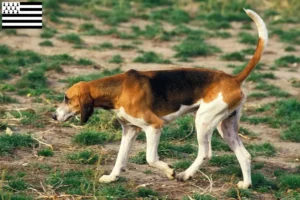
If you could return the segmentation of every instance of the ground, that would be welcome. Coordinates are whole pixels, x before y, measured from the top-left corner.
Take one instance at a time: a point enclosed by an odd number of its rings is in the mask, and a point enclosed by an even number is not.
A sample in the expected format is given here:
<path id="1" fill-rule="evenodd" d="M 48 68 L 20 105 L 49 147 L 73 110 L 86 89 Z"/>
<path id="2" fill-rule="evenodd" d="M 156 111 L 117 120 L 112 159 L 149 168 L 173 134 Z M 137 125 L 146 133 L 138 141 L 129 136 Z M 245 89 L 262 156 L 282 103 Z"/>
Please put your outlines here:
<path id="1" fill-rule="evenodd" d="M 63 4 L 53 0 L 48 0 L 44 2 L 43 30 L 0 30 L 0 169 L 2 176 L 0 183 L 0 194 L 3 199 L 127 199 L 139 198 L 158 199 L 277 199 L 300 199 L 300 158 L 299 154 L 300 94 L 300 42 L 299 17 L 279 12 L 277 3 L 262 5 L 254 1 L 238 1 L 233 5 L 226 1 L 217 3 L 202 1 L 134 1 L 129 3 L 124 1 L 67 1 Z M 268 45 L 260 62 L 243 86 L 248 98 L 243 108 L 239 132 L 243 142 L 252 155 L 252 167 L 253 187 L 248 190 L 238 190 L 235 185 L 242 177 L 235 157 L 215 131 L 213 135 L 213 159 L 201 168 L 197 175 L 191 180 L 184 182 L 170 180 L 160 171 L 151 167 L 145 163 L 145 140 L 142 132 L 135 144 L 126 171 L 116 183 L 101 184 L 97 181 L 101 175 L 109 173 L 114 165 L 120 142 L 121 130 L 112 112 L 98 110 L 85 126 L 80 126 L 78 118 L 66 123 L 58 123 L 51 119 L 51 113 L 62 100 L 66 89 L 80 80 L 89 80 L 127 71 L 128 69 L 145 70 L 173 69 L 179 67 L 201 67 L 221 70 L 230 74 L 239 72 L 251 57 L 256 46 L 257 32 L 255 25 L 242 10 L 243 7 L 251 8 L 265 19 L 269 33 Z M 160 157 L 175 168 L 177 173 L 184 170 L 195 158 L 197 146 L 192 116 L 188 115 L 170 124 L 164 129 L 159 150 Z M 294 7 L 299 6 L 297 1 Z"/>

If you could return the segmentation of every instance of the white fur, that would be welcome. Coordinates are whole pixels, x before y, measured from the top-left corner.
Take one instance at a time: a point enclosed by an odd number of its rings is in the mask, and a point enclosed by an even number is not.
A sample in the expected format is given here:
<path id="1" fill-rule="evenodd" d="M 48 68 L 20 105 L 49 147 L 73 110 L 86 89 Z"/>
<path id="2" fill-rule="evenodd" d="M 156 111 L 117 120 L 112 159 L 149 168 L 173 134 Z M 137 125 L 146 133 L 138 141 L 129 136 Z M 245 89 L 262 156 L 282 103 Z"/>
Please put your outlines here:
<path id="1" fill-rule="evenodd" d="M 202 102 L 200 103 L 200 107 L 197 112 L 196 115 L 195 123 L 197 131 L 198 149 L 198 154 L 196 159 L 192 165 L 185 171 L 180 173 L 176 177 L 177 179 L 185 181 L 192 177 L 203 163 L 211 158 L 212 154 L 211 149 L 211 139 L 212 133 L 217 124 L 227 116 L 228 116 L 228 106 L 223 100 L 222 95 L 223 94 L 219 93 L 218 97 L 214 100 L 208 103 Z"/>
<path id="2" fill-rule="evenodd" d="M 75 113 L 73 113 L 71 109 L 66 105 L 63 104 L 59 106 L 56 111 L 57 120 L 63 122 L 61 121 L 65 121 L 69 118 L 75 115 Z"/>
<path id="3" fill-rule="evenodd" d="M 115 165 L 110 175 L 103 175 L 99 180 L 100 182 L 104 182 L 106 183 L 111 182 L 117 180 L 118 177 L 122 170 L 125 170 L 129 155 L 131 149 L 134 142 L 135 141 L 138 134 L 135 127 L 133 127 L 126 125 L 122 124 L 122 126 L 123 130 L 121 143 L 119 151 Z"/>
<path id="4" fill-rule="evenodd" d="M 161 130 L 153 128 L 152 126 L 149 126 L 144 129 L 144 130 L 146 134 L 147 144 L 146 159 L 149 165 L 157 168 L 161 170 L 166 174 L 169 179 L 173 179 L 174 170 L 170 168 L 168 164 L 164 162 L 159 160 L 158 152 L 157 151 L 159 143 L 161 132 Z"/>
<path id="5" fill-rule="evenodd" d="M 268 40 L 268 32 L 265 24 L 261 17 L 255 12 L 249 9 L 244 9 L 248 16 L 252 18 L 256 25 L 258 29 L 259 37 L 263 39 L 264 43 L 264 47 L 266 47 Z"/>
<path id="6" fill-rule="evenodd" d="M 126 113 L 124 108 L 122 107 L 121 106 L 119 110 L 114 110 L 117 115 L 118 118 L 123 119 L 124 119 L 129 122 L 133 125 L 138 126 L 136 127 L 140 127 L 144 129 L 146 127 L 150 125 L 143 119 L 141 118 L 136 118 L 131 116 Z"/>
<path id="7" fill-rule="evenodd" d="M 218 126 L 218 130 L 223 139 L 226 141 L 229 146 L 234 152 L 240 164 L 242 171 L 243 177 L 243 181 L 238 182 L 238 187 L 241 189 L 247 189 L 251 184 L 251 156 L 245 148 L 242 143 L 238 135 L 238 124 L 240 116 L 240 111 L 241 107 L 237 109 L 237 113 L 236 115 L 226 119 L 221 122 Z"/>
<path id="8" fill-rule="evenodd" d="M 194 104 L 189 106 L 183 105 L 182 104 L 179 110 L 175 112 L 162 117 L 162 119 L 166 122 L 170 122 L 179 117 L 192 111 L 196 108 L 199 107 L 200 103 L 198 103 L 198 102 Z"/>

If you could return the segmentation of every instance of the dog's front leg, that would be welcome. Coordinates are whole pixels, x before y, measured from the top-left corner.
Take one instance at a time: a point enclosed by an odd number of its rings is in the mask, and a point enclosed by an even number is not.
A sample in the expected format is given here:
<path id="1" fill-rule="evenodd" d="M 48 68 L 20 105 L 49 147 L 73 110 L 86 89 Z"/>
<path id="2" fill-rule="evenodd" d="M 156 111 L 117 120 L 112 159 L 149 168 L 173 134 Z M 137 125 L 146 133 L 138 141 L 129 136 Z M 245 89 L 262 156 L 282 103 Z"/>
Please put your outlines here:
<path id="1" fill-rule="evenodd" d="M 146 134 L 147 144 L 146 159 L 149 165 L 157 168 L 161 170 L 166 174 L 169 179 L 174 179 L 175 175 L 175 171 L 166 163 L 162 161 L 159 160 L 158 152 L 157 151 L 161 133 L 161 131 L 160 129 L 156 129 L 151 126 L 149 126 L 144 129 L 144 130 Z"/>
<path id="2" fill-rule="evenodd" d="M 122 124 L 123 131 L 122 136 L 121 143 L 119 151 L 115 165 L 110 175 L 103 175 L 99 180 L 100 182 L 107 183 L 112 182 L 117 180 L 122 170 L 125 170 L 130 151 L 134 142 L 135 141 L 138 134 L 138 130 L 136 127 L 132 126 L 124 125 Z"/>

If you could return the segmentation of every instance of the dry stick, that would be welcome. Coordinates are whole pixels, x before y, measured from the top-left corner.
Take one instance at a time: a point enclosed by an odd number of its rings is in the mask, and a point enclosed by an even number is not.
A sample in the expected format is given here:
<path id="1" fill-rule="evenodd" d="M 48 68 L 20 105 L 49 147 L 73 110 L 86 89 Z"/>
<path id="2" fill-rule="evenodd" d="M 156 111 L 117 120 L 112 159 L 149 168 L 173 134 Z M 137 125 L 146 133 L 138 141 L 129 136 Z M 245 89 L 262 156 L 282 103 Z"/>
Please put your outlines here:
<path id="1" fill-rule="evenodd" d="M 238 134 L 239 136 L 245 139 L 250 140 L 252 138 L 249 138 L 249 137 L 242 134 Z"/>
<path id="2" fill-rule="evenodd" d="M 53 150 L 53 146 L 50 144 L 46 144 L 48 143 L 43 142 L 32 136 L 32 138 L 40 143 L 45 145 L 49 147 Z"/>
<path id="3" fill-rule="evenodd" d="M 207 178 L 210 184 L 205 190 L 206 192 L 207 188 L 210 188 L 209 192 L 211 193 L 212 191 L 212 187 L 213 183 L 212 178 L 208 178 L 210 177 L 208 176 L 200 170 L 198 170 L 201 174 Z"/>
<path id="4" fill-rule="evenodd" d="M 179 139 L 179 141 L 185 140 L 187 138 L 192 134 L 193 134 L 194 128 L 194 126 L 192 126 L 192 128 L 190 132 L 186 137 Z"/>

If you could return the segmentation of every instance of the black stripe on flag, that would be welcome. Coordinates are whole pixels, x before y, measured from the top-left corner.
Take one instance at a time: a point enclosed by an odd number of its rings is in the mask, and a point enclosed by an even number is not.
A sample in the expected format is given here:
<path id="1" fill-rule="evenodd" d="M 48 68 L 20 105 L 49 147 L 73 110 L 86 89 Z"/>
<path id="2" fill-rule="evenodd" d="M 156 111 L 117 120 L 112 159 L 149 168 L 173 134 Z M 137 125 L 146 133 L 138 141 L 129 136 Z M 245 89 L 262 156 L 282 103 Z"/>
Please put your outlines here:
<path id="1" fill-rule="evenodd" d="M 42 17 L 42 14 L 2 14 L 2 17 Z"/>
<path id="2" fill-rule="evenodd" d="M 20 8 L 20 11 L 42 11 L 42 8 Z"/>
<path id="3" fill-rule="evenodd" d="M 2 20 L 2 23 L 42 23 L 42 20 Z"/>
<path id="4" fill-rule="evenodd" d="M 42 2 L 20 2 L 20 5 L 42 5 Z"/>
<path id="5" fill-rule="evenodd" d="M 2 26 L 2 29 L 40 29 L 43 27 L 41 26 Z"/>

